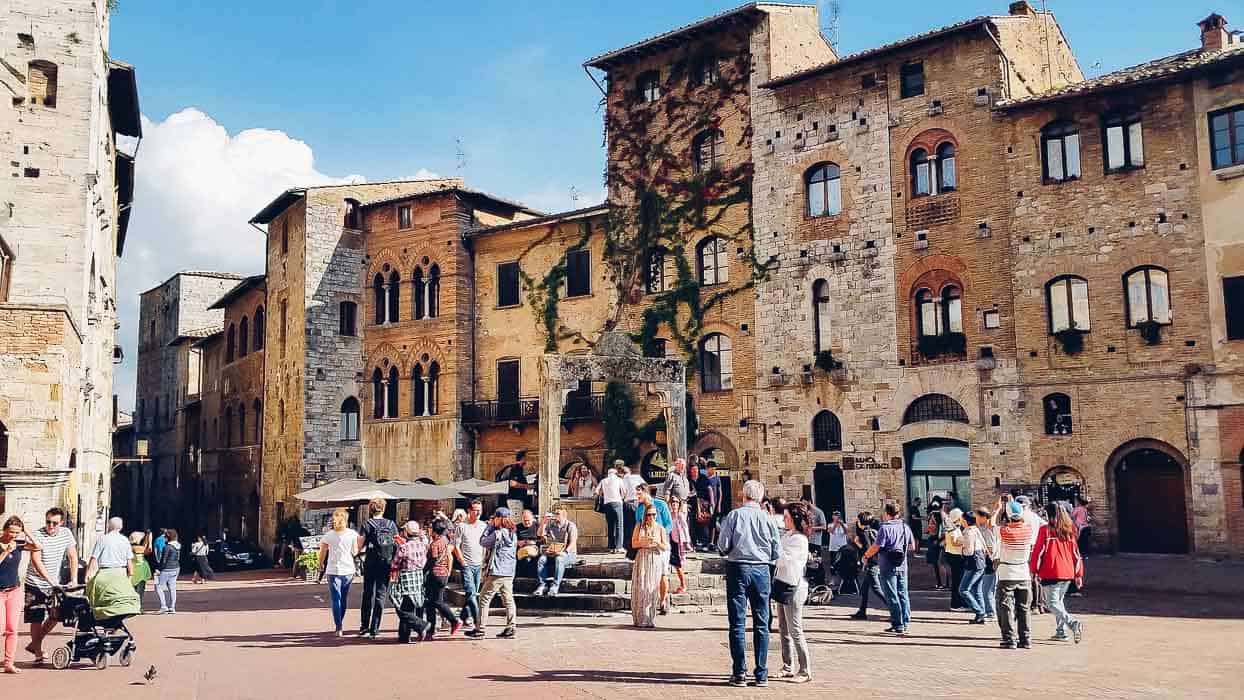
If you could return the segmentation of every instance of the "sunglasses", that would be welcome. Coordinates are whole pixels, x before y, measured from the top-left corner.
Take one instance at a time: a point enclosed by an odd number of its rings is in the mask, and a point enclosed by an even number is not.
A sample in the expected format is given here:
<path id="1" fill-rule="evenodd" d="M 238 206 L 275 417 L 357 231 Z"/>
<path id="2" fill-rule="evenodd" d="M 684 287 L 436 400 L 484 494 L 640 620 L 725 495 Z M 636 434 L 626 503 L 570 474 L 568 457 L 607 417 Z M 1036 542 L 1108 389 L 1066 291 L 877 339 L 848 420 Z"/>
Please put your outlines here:
<path id="1" fill-rule="evenodd" d="M 62 522 L 58 520 L 47 520 L 46 519 L 45 524 L 49 526 L 59 526 Z"/>

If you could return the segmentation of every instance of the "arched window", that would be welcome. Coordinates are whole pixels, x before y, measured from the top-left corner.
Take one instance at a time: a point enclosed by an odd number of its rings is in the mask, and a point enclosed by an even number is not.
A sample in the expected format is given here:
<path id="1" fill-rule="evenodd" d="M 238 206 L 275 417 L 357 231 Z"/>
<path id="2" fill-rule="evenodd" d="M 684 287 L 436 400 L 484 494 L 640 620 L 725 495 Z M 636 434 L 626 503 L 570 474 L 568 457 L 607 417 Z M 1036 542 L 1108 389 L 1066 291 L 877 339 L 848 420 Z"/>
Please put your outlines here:
<path id="1" fill-rule="evenodd" d="M 728 282 L 729 266 L 726 239 L 716 236 L 711 236 L 704 239 L 697 247 L 697 265 L 701 284 L 710 285 Z"/>
<path id="2" fill-rule="evenodd" d="M 399 374 L 396 366 L 392 366 L 389 371 L 388 376 L 388 381 L 386 387 L 387 392 L 385 404 L 386 410 L 386 417 L 391 418 L 398 418 Z"/>
<path id="3" fill-rule="evenodd" d="M 428 318 L 436 318 L 439 314 L 439 299 L 440 269 L 437 264 L 433 264 L 430 268 L 427 283 L 425 316 Z"/>
<path id="4" fill-rule="evenodd" d="M 637 80 L 637 91 L 641 102 L 650 103 L 655 101 L 661 97 L 660 75 L 658 71 L 649 71 L 641 74 Z"/>
<path id="5" fill-rule="evenodd" d="M 645 291 L 650 294 L 665 291 L 665 272 L 666 250 L 662 247 L 652 247 L 647 253 L 645 268 Z"/>
<path id="6" fill-rule="evenodd" d="M 234 325 L 230 324 L 226 336 L 226 357 L 225 362 L 228 363 L 233 362 L 235 356 L 236 344 L 236 329 Z"/>
<path id="7" fill-rule="evenodd" d="M 702 378 L 701 383 L 702 390 L 706 392 L 728 391 L 732 389 L 732 357 L 731 342 L 729 337 L 720 333 L 713 333 L 706 336 L 701 344 L 700 361 Z"/>
<path id="8" fill-rule="evenodd" d="M 339 434 L 339 439 L 343 441 L 355 441 L 359 440 L 360 424 L 360 407 L 357 399 L 352 396 L 346 398 L 341 405 L 340 411 Z"/>
<path id="9" fill-rule="evenodd" d="M 816 414 L 812 422 L 813 450 L 818 451 L 840 450 L 842 446 L 841 431 L 841 425 L 839 419 L 830 410 L 823 410 Z"/>
<path id="10" fill-rule="evenodd" d="M 373 283 L 373 288 L 375 315 L 375 324 L 384 324 L 386 320 L 387 306 L 386 298 L 385 283 L 383 275 L 377 273 L 374 278 Z"/>
<path id="11" fill-rule="evenodd" d="M 693 140 L 692 147 L 693 164 L 695 172 L 702 173 L 719 168 L 724 155 L 725 143 L 723 131 L 716 129 L 710 129 L 699 133 Z"/>
<path id="12" fill-rule="evenodd" d="M 932 165 L 929 160 L 928 153 L 924 148 L 917 148 L 910 154 L 910 170 L 912 182 L 912 197 L 925 196 L 933 194 Z"/>
<path id="13" fill-rule="evenodd" d="M 1109 172 L 1142 167 L 1144 163 L 1141 118 L 1139 112 L 1134 111 L 1109 115 L 1103 121 L 1105 160 L 1105 169 Z"/>
<path id="14" fill-rule="evenodd" d="M 257 397 L 252 404 L 253 421 L 254 425 L 252 444 L 262 444 L 262 438 L 263 422 L 262 403 Z"/>
<path id="15" fill-rule="evenodd" d="M 937 186 L 939 192 L 954 191 L 957 187 L 956 150 L 954 145 L 948 142 L 937 147 Z"/>
<path id="16" fill-rule="evenodd" d="M 437 362 L 433 361 L 429 368 L 427 382 L 426 415 L 437 415 L 439 412 L 438 389 L 440 368 Z"/>
<path id="17" fill-rule="evenodd" d="M 239 352 L 239 357 L 244 357 L 248 354 L 249 350 L 250 331 L 248 318 L 244 315 L 239 324 L 238 340 Z"/>
<path id="18" fill-rule="evenodd" d="M 425 284 L 424 273 L 421 267 L 416 267 L 413 274 L 412 284 L 413 288 L 413 319 L 418 320 L 424 318 L 425 308 Z"/>
<path id="19" fill-rule="evenodd" d="M 1042 145 L 1043 179 L 1049 183 L 1059 182 L 1080 177 L 1081 173 L 1078 129 L 1073 122 L 1066 121 L 1053 122 L 1042 129 L 1041 141 Z"/>
<path id="20" fill-rule="evenodd" d="M 412 370 L 411 381 L 412 405 L 412 416 L 421 416 L 426 415 L 425 411 L 426 399 L 425 379 L 422 366 L 416 362 Z"/>
<path id="21" fill-rule="evenodd" d="M 813 328 L 814 352 L 828 351 L 831 347 L 830 324 L 830 307 L 829 286 L 827 280 L 819 279 L 814 282 L 812 289 Z"/>
<path id="22" fill-rule="evenodd" d="M 231 447 L 233 443 L 233 411 L 232 407 L 227 407 L 225 411 L 224 422 L 224 429 L 225 433 L 224 438 L 225 447 Z"/>
<path id="23" fill-rule="evenodd" d="M 246 409 L 245 404 L 239 405 L 238 414 L 238 435 L 239 445 L 245 445 L 247 440 L 246 421 Z"/>
<path id="24" fill-rule="evenodd" d="M 0 421 L 0 469 L 5 469 L 8 465 L 8 449 L 9 437 L 6 426 Z M 136 419 L 135 424 L 139 423 Z"/>
<path id="25" fill-rule="evenodd" d="M 383 376 L 380 369 L 377 368 L 373 370 L 372 381 L 373 419 L 382 419 L 385 415 L 385 400 L 386 396 Z"/>
<path id="26" fill-rule="evenodd" d="M 947 285 L 942 291 L 943 326 L 948 333 L 963 333 L 962 310 L 962 297 L 960 289 L 954 285 Z"/>
<path id="27" fill-rule="evenodd" d="M 1050 435 L 1071 435 L 1072 429 L 1071 398 L 1065 394 L 1059 393 L 1053 393 L 1043 398 L 1043 404 L 1045 424 L 1045 434 Z"/>
<path id="28" fill-rule="evenodd" d="M 259 306 L 255 312 L 254 321 L 254 327 L 253 350 L 258 351 L 263 350 L 265 343 L 266 314 L 263 306 Z"/>
<path id="29" fill-rule="evenodd" d="M 915 302 L 919 335 L 923 337 L 933 337 L 963 332 L 962 311 L 962 295 L 960 287 L 952 283 L 944 285 L 936 296 L 929 288 L 919 288 L 914 296 Z"/>
<path id="30" fill-rule="evenodd" d="M 53 109 L 57 103 L 58 81 L 58 68 L 56 64 L 45 60 L 35 60 L 28 63 L 28 77 L 27 82 L 30 105 L 41 104 Z"/>
<path id="31" fill-rule="evenodd" d="M 1168 274 L 1164 269 L 1152 266 L 1144 266 L 1128 272 L 1124 278 L 1129 327 L 1135 327 L 1142 323 L 1170 324 L 1171 320 L 1171 301 Z"/>
<path id="32" fill-rule="evenodd" d="M 841 180 L 839 167 L 832 163 L 820 163 L 809 169 L 805 174 L 807 208 L 808 216 L 813 217 L 836 215 L 841 212 Z"/>
<path id="33" fill-rule="evenodd" d="M 928 394 L 918 398 L 909 405 L 904 414 L 903 425 L 922 422 L 940 420 L 964 423 L 969 423 L 967 415 L 962 406 L 951 397 L 941 394 Z"/>
<path id="34" fill-rule="evenodd" d="M 1086 280 L 1077 276 L 1061 276 L 1048 283 L 1046 288 L 1050 333 L 1055 333 L 1065 330 L 1079 330 L 1086 331 L 1090 329 L 1088 286 Z"/>
<path id="35" fill-rule="evenodd" d="M 389 322 L 397 322 L 400 318 L 400 274 L 396 269 L 389 274 L 387 291 L 388 295 L 388 318 Z"/>

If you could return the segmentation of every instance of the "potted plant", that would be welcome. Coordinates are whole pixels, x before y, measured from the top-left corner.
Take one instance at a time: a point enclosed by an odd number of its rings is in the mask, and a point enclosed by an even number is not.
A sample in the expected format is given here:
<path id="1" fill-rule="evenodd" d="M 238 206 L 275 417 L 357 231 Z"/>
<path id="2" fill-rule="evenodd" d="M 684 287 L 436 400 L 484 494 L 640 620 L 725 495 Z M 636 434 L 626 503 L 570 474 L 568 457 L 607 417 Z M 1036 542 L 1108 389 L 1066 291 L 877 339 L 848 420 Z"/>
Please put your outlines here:
<path id="1" fill-rule="evenodd" d="M 295 561 L 295 571 L 301 568 L 306 581 L 312 584 L 318 580 L 319 570 L 319 552 L 315 548 L 301 553 Z"/>
<path id="2" fill-rule="evenodd" d="M 1151 320 L 1140 322 L 1136 326 L 1146 344 L 1151 345 L 1158 345 L 1161 341 L 1161 324 Z"/>
<path id="3" fill-rule="evenodd" d="M 1054 337 L 1060 344 L 1064 352 L 1069 355 L 1075 355 L 1082 351 L 1084 346 L 1084 336 L 1086 332 L 1080 328 L 1073 322 L 1069 328 L 1063 329 L 1054 333 Z"/>

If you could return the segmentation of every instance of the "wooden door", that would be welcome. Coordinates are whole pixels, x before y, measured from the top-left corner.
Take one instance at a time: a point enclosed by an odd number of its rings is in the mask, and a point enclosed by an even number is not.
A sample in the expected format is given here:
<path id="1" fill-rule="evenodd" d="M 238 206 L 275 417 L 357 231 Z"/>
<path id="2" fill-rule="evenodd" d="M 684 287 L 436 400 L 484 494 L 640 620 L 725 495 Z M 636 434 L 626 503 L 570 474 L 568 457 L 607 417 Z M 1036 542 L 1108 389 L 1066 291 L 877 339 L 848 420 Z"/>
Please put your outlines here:
<path id="1" fill-rule="evenodd" d="M 1126 455 L 1116 469 L 1118 534 L 1120 551 L 1147 553 L 1188 553 L 1189 547 L 1183 468 L 1173 458 L 1161 451 L 1152 449 L 1140 449 Z"/>

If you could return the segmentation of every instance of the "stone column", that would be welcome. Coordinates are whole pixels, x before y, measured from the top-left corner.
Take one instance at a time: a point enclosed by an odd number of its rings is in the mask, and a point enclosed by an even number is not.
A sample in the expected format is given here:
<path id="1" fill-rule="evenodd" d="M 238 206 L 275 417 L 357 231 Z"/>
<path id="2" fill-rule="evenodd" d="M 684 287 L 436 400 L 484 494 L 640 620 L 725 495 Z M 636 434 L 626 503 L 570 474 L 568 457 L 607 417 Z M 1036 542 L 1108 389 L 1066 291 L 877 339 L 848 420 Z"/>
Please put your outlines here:
<path id="1" fill-rule="evenodd" d="M 560 430 L 566 399 L 571 387 L 564 386 L 566 380 L 562 378 L 558 356 L 545 355 L 540 363 L 541 389 L 539 416 L 540 459 L 538 483 L 538 514 L 548 513 L 555 502 L 559 500 Z"/>
<path id="2" fill-rule="evenodd" d="M 430 411 L 430 377 L 424 376 L 422 378 L 423 406 L 423 411 L 422 415 L 426 417 L 432 415 Z"/>
<path id="3" fill-rule="evenodd" d="M 431 288 L 430 280 L 425 280 L 423 283 L 423 310 L 422 318 L 429 318 L 430 316 L 431 301 L 430 296 L 430 286 Z"/>
<path id="4" fill-rule="evenodd" d="M 686 458 L 688 448 L 686 430 L 686 422 L 685 383 L 663 383 L 658 386 L 658 392 L 661 396 L 664 405 L 664 413 L 666 420 L 666 443 L 668 463 L 672 465 L 675 460 L 681 457 Z"/>

